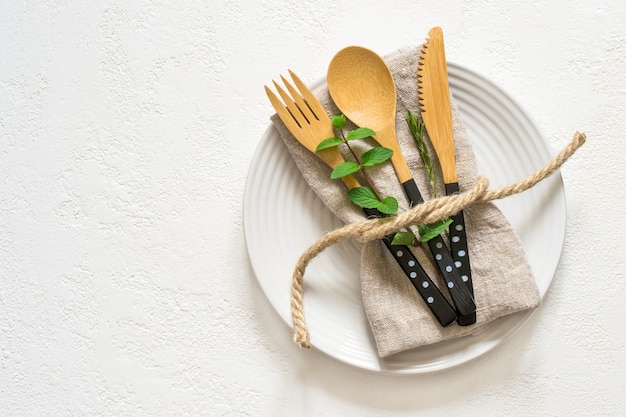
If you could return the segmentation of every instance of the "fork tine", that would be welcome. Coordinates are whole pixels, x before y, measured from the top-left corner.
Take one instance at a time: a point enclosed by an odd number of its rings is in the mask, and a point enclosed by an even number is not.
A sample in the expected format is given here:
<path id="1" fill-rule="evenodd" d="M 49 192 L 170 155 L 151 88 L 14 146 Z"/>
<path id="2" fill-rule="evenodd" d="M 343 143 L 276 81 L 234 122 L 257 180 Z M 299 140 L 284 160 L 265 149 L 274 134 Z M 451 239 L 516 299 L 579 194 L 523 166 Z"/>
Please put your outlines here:
<path id="1" fill-rule="evenodd" d="M 298 124 L 301 127 L 308 124 L 308 120 L 305 118 L 297 105 L 294 101 L 289 95 L 279 84 L 273 81 L 275 87 L 292 116 Z"/>
<path id="2" fill-rule="evenodd" d="M 276 111 L 279 117 L 291 133 L 296 137 L 300 130 L 300 126 L 285 106 L 269 87 L 265 86 L 265 91 L 272 105 Z"/>
<path id="3" fill-rule="evenodd" d="M 297 90 L 281 75 L 281 79 L 296 103 L 296 104 L 302 113 L 305 118 L 311 123 L 316 119 L 319 120 L 319 119 L 311 110 L 309 106 L 305 101 Z"/>
<path id="4" fill-rule="evenodd" d="M 328 117 L 326 111 L 315 95 L 311 91 L 301 80 L 293 71 L 289 70 L 288 71 L 300 93 L 317 119 L 320 120 L 325 117 Z"/>
<path id="5" fill-rule="evenodd" d="M 266 94 L 279 117 L 287 128 L 296 139 L 300 143 L 326 163 L 329 167 L 333 168 L 345 161 L 338 148 L 329 148 L 317 152 L 316 147 L 323 138 L 333 135 L 332 125 L 322 105 L 304 84 L 290 71 L 298 87 L 302 93 L 304 100 L 293 87 L 289 88 L 290 84 L 281 76 L 293 96 L 299 98 L 298 102 L 309 110 L 310 123 L 306 122 L 303 115 L 296 104 L 282 88 L 275 82 L 276 89 L 287 104 L 287 108 L 269 87 L 265 86 Z M 357 179 L 351 175 L 341 177 L 349 190 L 361 186 Z M 318 107 L 321 111 L 314 110 L 311 114 L 311 107 L 316 110 Z M 296 120 L 296 115 L 300 120 Z M 317 111 L 317 115 L 313 114 Z"/>

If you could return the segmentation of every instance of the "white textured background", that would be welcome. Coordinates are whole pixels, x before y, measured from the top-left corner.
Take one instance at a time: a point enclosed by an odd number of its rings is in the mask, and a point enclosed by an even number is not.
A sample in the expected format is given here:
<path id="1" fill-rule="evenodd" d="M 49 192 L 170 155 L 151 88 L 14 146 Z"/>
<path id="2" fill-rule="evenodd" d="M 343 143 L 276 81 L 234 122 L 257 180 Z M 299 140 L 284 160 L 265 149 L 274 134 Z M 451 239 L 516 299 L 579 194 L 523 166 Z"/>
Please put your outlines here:
<path id="1" fill-rule="evenodd" d="M 626 94 L 626 8 L 623 1 L 347 1 L 171 1 L 155 2 L 0 1 L 0 415 L 5 416 L 460 416 L 626 416 L 625 212 Z M 359 44 L 384 54 L 422 41 L 431 26 L 445 28 L 448 58 L 488 77 L 508 91 L 535 119 L 556 152 L 569 141 L 575 129 L 587 133 L 588 142 L 562 171 L 568 199 L 568 235 L 561 265 L 544 304 L 522 330 L 492 352 L 466 365 L 434 375 L 395 377 L 362 372 L 313 351 L 301 351 L 292 343 L 290 333 L 260 291 L 246 254 L 242 226 L 242 199 L 248 167 L 272 111 L 262 86 L 290 67 L 309 83 L 324 75 L 330 58 L 345 45 Z"/>

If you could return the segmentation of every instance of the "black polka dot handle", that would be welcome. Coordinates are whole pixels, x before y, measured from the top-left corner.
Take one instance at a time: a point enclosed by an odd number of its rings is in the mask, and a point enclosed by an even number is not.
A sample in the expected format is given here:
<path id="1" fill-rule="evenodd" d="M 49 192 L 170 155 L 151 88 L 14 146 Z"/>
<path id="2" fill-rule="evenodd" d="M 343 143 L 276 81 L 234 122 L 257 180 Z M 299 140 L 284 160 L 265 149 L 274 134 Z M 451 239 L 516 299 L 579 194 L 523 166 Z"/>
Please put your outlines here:
<path id="1" fill-rule="evenodd" d="M 472 295 L 467 289 L 466 285 L 463 280 L 458 265 L 453 258 L 442 237 L 439 235 L 428 241 L 428 245 L 440 271 L 457 311 L 459 317 L 475 314 L 476 306 Z"/>
<path id="2" fill-rule="evenodd" d="M 473 297 L 473 286 L 470 261 L 463 210 L 455 215 L 450 217 L 453 221 L 449 227 L 451 253 L 455 263 L 461 275 L 463 281 Z M 459 325 L 466 326 L 476 323 L 476 316 L 475 312 L 472 314 L 460 316 L 458 321 Z M 459 186 L 457 182 L 445 184 L 446 195 L 451 195 L 459 192 Z"/>
<path id="3" fill-rule="evenodd" d="M 424 270 L 408 246 L 402 245 L 391 245 L 394 235 L 389 235 L 382 239 L 385 245 L 417 291 L 441 326 L 446 327 L 457 321 L 457 314 L 455 310 Z M 368 217 L 380 217 L 381 215 L 376 210 L 368 209 L 363 209 Z"/>
<path id="4" fill-rule="evenodd" d="M 383 238 L 383 241 L 420 295 L 440 324 L 445 327 L 450 325 L 457 321 L 457 314 L 452 306 L 426 273 L 407 246 L 390 244 L 394 235 Z"/>
<path id="5" fill-rule="evenodd" d="M 457 312 L 459 318 L 469 316 L 475 315 L 476 307 L 473 297 L 473 295 L 465 284 L 458 266 L 444 242 L 443 238 L 439 235 L 428 241 L 428 245 L 446 285 Z M 402 184 L 408 198 L 413 206 L 423 203 L 423 199 L 413 179 L 411 179 Z"/>

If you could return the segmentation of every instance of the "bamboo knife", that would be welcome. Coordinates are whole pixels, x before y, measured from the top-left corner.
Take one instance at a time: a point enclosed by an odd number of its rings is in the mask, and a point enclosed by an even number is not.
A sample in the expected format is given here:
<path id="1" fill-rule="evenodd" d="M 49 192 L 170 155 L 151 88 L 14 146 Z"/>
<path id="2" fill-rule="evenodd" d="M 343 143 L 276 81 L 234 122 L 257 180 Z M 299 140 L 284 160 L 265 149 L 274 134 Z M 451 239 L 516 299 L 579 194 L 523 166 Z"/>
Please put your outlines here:
<path id="1" fill-rule="evenodd" d="M 421 115 L 441 166 L 447 195 L 460 193 L 456 168 L 455 149 L 448 77 L 443 34 L 441 27 L 434 27 L 428 33 L 429 37 L 423 45 L 418 64 L 418 96 Z M 473 286 L 463 210 L 451 217 L 453 221 L 449 228 L 451 253 L 464 281 L 473 295 Z M 458 325 L 470 325 L 476 323 L 476 313 L 459 317 Z"/>

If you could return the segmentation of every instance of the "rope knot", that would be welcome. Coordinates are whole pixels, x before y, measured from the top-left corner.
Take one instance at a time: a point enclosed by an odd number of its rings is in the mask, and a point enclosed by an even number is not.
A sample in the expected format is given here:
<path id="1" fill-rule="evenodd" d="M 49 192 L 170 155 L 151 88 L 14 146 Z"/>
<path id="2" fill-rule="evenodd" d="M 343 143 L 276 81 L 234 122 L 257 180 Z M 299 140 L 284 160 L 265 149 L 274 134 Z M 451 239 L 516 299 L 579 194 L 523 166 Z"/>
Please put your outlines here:
<path id="1" fill-rule="evenodd" d="M 481 176 L 473 187 L 465 192 L 448 196 L 440 197 L 430 200 L 416 206 L 396 216 L 384 218 L 372 219 L 350 225 L 347 227 L 352 231 L 351 235 L 361 243 L 365 243 L 380 239 L 403 228 L 430 223 L 452 216 L 470 205 L 479 202 L 483 202 L 488 189 L 489 183 L 488 179 Z"/>

